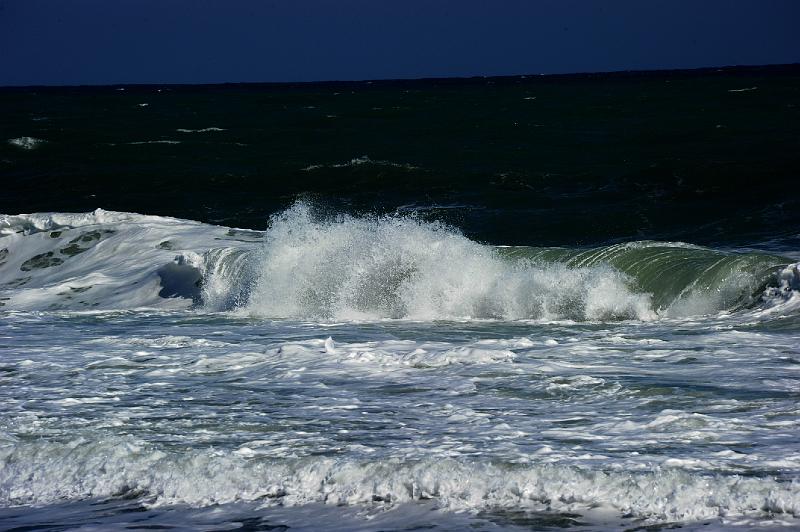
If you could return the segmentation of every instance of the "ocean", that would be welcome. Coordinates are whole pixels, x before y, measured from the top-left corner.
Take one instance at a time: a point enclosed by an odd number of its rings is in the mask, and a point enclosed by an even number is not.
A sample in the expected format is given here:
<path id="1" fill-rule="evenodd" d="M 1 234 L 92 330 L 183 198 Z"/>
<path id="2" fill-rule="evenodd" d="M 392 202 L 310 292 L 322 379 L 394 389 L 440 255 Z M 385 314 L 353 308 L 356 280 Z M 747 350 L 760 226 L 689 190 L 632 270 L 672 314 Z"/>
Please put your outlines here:
<path id="1" fill-rule="evenodd" d="M 788 530 L 800 523 L 800 66 L 580 75 L 281 84 L 0 88 L 0 282 L 0 530 L 663 530 Z"/>

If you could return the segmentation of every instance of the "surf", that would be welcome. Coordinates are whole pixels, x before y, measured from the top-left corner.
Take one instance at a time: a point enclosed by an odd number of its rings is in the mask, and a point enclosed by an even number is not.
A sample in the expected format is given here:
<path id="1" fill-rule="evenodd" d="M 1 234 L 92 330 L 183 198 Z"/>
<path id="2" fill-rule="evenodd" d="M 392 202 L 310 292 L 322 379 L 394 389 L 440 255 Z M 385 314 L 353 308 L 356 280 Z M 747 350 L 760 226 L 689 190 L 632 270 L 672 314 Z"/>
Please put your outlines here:
<path id="1" fill-rule="evenodd" d="M 505 508 L 512 509 L 582 512 L 601 507 L 632 517 L 664 522 L 709 520 L 721 515 L 742 520 L 767 513 L 789 517 L 800 515 L 800 486 L 767 478 L 701 474 L 668 467 L 654 472 L 594 471 L 585 468 L 556 464 L 504 464 L 478 460 L 430 459 L 376 461 L 319 457 L 280 460 L 253 457 L 247 446 L 232 452 L 197 450 L 184 454 L 165 451 L 129 436 L 97 441 L 80 438 L 64 443 L 39 442 L 0 447 L 0 502 L 4 505 L 47 504 L 70 499 L 138 498 L 149 508 L 182 504 L 197 507 L 257 501 L 266 506 L 299 506 L 316 503 L 333 506 L 380 505 L 385 509 L 432 500 L 440 510 L 475 512 Z M 57 468 L 41 466 L 45 463 L 58 464 Z"/>
<path id="2" fill-rule="evenodd" d="M 306 202 L 299 202 L 270 218 L 266 231 L 229 228 L 173 218 L 98 210 L 88 214 L 50 213 L 0 216 L 0 299 L 5 310 L 103 310 L 145 308 L 192 309 L 204 311 L 224 311 L 257 318 L 332 320 L 408 319 L 422 321 L 458 319 L 609 321 L 632 320 L 646 321 L 758 309 L 787 308 L 797 303 L 798 267 L 791 259 L 768 253 L 721 251 L 679 242 L 638 241 L 591 248 L 505 247 L 473 241 L 452 226 L 411 214 L 360 216 L 328 212 Z"/>

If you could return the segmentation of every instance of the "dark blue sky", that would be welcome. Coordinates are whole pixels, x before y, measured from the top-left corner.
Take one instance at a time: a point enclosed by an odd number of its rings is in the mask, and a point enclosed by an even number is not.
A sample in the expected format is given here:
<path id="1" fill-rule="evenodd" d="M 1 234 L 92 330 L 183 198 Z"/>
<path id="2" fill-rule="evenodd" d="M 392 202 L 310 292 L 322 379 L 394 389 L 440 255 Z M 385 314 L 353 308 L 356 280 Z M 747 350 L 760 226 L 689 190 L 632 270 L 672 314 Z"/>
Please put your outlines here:
<path id="1" fill-rule="evenodd" d="M 0 85 L 43 84 L 188 83 L 256 81 L 295 81 L 556 73 L 800 62 L 800 0 L 359 0 L 219 0 L 0 0 Z"/>

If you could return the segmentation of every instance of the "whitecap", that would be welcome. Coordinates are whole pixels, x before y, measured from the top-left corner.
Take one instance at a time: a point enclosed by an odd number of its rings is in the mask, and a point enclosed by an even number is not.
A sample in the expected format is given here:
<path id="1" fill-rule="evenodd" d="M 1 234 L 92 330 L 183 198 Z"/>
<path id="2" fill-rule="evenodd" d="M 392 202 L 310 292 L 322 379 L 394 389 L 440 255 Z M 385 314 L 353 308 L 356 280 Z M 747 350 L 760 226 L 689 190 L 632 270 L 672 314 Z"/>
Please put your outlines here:
<path id="1" fill-rule="evenodd" d="M 584 467 L 534 463 L 516 466 L 453 459 L 391 460 L 337 459 L 321 457 L 301 459 L 270 459 L 252 442 L 230 452 L 206 450 L 172 453 L 135 439 L 106 437 L 95 440 L 79 439 L 64 443 L 40 441 L 12 442 L 0 448 L 0 501 L 3 505 L 49 504 L 67 499 L 103 498 L 132 492 L 149 499 L 154 506 L 184 504 L 201 508 L 236 502 L 258 501 L 286 507 L 318 503 L 333 505 L 372 507 L 378 500 L 383 508 L 431 500 L 439 510 L 462 512 L 505 508 L 565 512 L 586 512 L 601 506 L 618 515 L 645 519 L 647 523 L 692 522 L 725 518 L 730 523 L 737 519 L 785 516 L 786 524 L 797 524 L 796 518 L 800 513 L 800 484 L 755 477 L 709 475 L 672 467 L 639 472 L 594 470 Z"/>
<path id="2" fill-rule="evenodd" d="M 365 154 L 364 156 L 354 158 L 347 162 L 330 164 L 311 164 L 301 169 L 301 171 L 312 171 L 324 168 L 353 168 L 363 166 L 390 167 L 407 170 L 418 170 L 420 167 L 407 163 L 400 163 L 384 160 L 374 160 Z"/>
<path id="3" fill-rule="evenodd" d="M 39 146 L 45 142 L 44 140 L 28 136 L 24 136 L 22 137 L 14 138 L 8 140 L 8 143 L 19 148 L 27 150 L 32 150 Z"/>
<path id="4" fill-rule="evenodd" d="M 245 312 L 254 315 L 273 317 L 298 317 L 331 320 L 365 320 L 385 318 L 401 318 L 427 321 L 438 319 L 572 319 L 581 320 L 654 319 L 648 294 L 635 293 L 625 275 L 605 265 L 571 268 L 563 264 L 542 265 L 504 260 L 494 248 L 470 240 L 451 228 L 441 224 L 422 222 L 412 217 L 357 218 L 342 216 L 330 221 L 316 221 L 308 205 L 300 204 L 273 218 L 262 249 L 255 263 L 256 275 Z"/>
<path id="5" fill-rule="evenodd" d="M 176 129 L 177 132 L 186 133 L 196 133 L 215 132 L 219 132 L 224 131 L 227 129 L 216 127 L 205 127 L 207 128 L 196 129 L 192 129 L 180 128 Z"/>

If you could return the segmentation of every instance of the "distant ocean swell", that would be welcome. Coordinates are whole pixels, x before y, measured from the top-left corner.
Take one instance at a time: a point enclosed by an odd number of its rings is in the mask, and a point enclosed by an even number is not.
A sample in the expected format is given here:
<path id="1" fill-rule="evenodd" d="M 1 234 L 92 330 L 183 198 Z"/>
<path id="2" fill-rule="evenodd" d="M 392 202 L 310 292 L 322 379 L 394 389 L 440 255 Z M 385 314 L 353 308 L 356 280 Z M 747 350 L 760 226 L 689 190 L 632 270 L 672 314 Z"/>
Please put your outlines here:
<path id="1" fill-rule="evenodd" d="M 789 258 L 759 253 L 730 253 L 680 243 L 634 242 L 590 249 L 499 247 L 473 242 L 449 226 L 408 216 L 354 217 L 347 215 L 319 216 L 309 204 L 300 203 L 272 217 L 268 231 L 237 230 L 177 219 L 98 210 L 87 214 L 41 214 L 0 216 L 0 303 L 8 309 L 37 310 L 127 309 L 140 307 L 181 308 L 192 306 L 214 311 L 223 310 L 270 318 L 305 318 L 325 320 L 401 318 L 417 320 L 464 319 L 611 321 L 679 317 L 745 309 L 792 308 L 798 304 L 799 268 Z"/>

